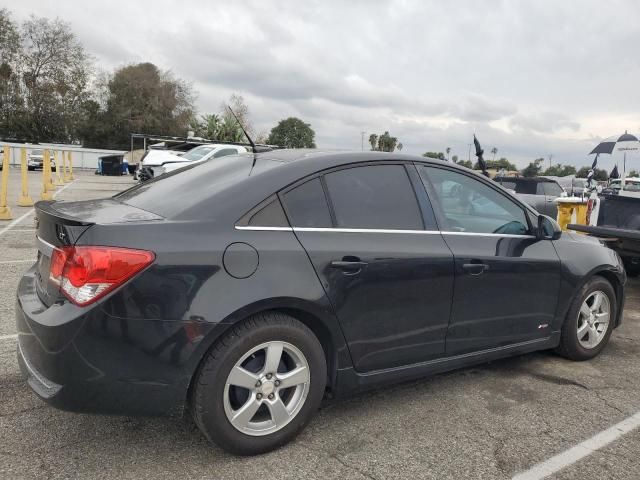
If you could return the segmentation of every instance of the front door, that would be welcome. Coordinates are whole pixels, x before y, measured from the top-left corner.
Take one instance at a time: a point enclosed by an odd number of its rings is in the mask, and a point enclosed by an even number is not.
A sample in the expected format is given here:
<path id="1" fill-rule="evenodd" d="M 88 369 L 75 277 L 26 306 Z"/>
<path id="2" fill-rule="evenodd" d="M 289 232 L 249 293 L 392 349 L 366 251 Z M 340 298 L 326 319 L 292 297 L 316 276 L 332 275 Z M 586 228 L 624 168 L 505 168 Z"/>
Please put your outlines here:
<path id="1" fill-rule="evenodd" d="M 330 172 L 295 187 L 281 196 L 294 231 L 307 253 L 340 321 L 356 370 L 362 372 L 412 364 L 444 355 L 453 289 L 453 256 L 436 228 L 432 211 L 414 166 L 396 163 L 353 166 Z M 414 190 L 414 184 L 421 188 Z"/>
<path id="2" fill-rule="evenodd" d="M 419 170 L 430 193 L 438 218 L 443 235 L 455 258 L 455 288 L 451 318 L 446 344 L 447 355 L 454 355 L 544 339 L 550 336 L 550 331 L 557 304 L 560 281 L 560 262 L 552 242 L 545 240 L 539 240 L 530 234 L 528 215 L 524 208 L 497 187 L 473 175 L 442 167 L 420 165 Z"/>

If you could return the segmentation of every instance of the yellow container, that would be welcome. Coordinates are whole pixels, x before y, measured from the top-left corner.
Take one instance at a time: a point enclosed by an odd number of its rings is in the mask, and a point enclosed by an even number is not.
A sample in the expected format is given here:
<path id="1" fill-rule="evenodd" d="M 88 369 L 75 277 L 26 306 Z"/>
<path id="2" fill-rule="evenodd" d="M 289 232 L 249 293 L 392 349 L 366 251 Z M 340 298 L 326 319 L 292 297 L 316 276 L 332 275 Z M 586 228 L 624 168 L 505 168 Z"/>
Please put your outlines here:
<path id="1" fill-rule="evenodd" d="M 576 197 L 562 197 L 555 200 L 558 206 L 558 212 L 557 221 L 563 231 L 567 231 L 567 225 L 570 224 L 586 225 L 587 221 L 588 199 L 584 199 Z"/>

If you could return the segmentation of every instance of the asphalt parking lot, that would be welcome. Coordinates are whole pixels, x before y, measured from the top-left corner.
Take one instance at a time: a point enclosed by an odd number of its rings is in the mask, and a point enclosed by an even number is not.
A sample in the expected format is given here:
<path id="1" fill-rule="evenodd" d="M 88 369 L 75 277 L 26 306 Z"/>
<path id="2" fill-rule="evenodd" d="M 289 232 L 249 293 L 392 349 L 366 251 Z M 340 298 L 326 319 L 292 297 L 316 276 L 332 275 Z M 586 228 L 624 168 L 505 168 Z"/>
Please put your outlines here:
<path id="1" fill-rule="evenodd" d="M 15 356 L 14 294 L 19 278 L 35 258 L 32 209 L 12 206 L 14 222 L 0 222 L 0 478 L 97 478 L 112 479 L 175 478 L 214 479 L 284 478 L 415 479 L 510 478 L 588 439 L 640 411 L 640 281 L 631 280 L 628 285 L 624 321 L 601 356 L 590 362 L 574 363 L 545 352 L 495 362 L 341 400 L 327 400 L 318 415 L 294 443 L 278 451 L 254 458 L 236 458 L 209 444 L 188 419 L 114 417 L 73 414 L 55 410 L 38 400 L 22 381 Z M 640 429 L 636 429 L 549 477 L 557 479 L 640 479 Z M 77 180 L 58 190 L 59 201 L 105 197 L 134 184 L 131 177 L 98 177 L 89 172 L 74 172 Z M 29 173 L 31 197 L 37 200 L 40 172 Z M 18 171 L 11 171 L 10 201 L 16 202 Z"/>

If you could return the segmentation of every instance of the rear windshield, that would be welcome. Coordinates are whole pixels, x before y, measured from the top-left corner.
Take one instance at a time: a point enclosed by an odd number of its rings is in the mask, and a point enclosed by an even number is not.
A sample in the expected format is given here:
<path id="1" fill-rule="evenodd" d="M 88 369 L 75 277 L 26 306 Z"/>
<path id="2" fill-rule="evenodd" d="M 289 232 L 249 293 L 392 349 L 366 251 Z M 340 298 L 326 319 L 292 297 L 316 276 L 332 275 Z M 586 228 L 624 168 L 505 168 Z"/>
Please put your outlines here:
<path id="1" fill-rule="evenodd" d="M 157 214 L 166 218 L 174 216 L 189 209 L 228 187 L 235 184 L 248 176 L 251 170 L 253 157 L 248 155 L 225 157 L 224 161 L 199 163 L 159 177 L 153 180 L 134 187 L 114 196 L 115 200 Z M 258 162 L 253 172 L 256 173 L 264 162 Z"/>

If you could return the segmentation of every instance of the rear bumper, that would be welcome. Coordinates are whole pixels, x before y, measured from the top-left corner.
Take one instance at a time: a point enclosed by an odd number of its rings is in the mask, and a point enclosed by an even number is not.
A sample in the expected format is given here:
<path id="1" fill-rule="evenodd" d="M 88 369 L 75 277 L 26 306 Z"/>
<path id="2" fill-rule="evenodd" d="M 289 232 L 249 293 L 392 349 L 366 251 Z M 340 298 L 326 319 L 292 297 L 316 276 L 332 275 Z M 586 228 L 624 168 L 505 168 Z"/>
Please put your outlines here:
<path id="1" fill-rule="evenodd" d="M 21 280 L 16 301 L 16 319 L 18 334 L 17 356 L 20 368 L 29 386 L 42 400 L 59 409 L 76 412 L 136 415 L 182 415 L 189 385 L 194 369 L 194 353 L 199 339 L 190 334 L 194 326 L 187 327 L 186 322 L 137 319 L 133 320 L 112 317 L 103 311 L 99 304 L 91 309 L 77 307 L 69 303 L 55 304 L 47 308 L 38 298 L 35 289 L 35 279 L 32 268 Z"/>

